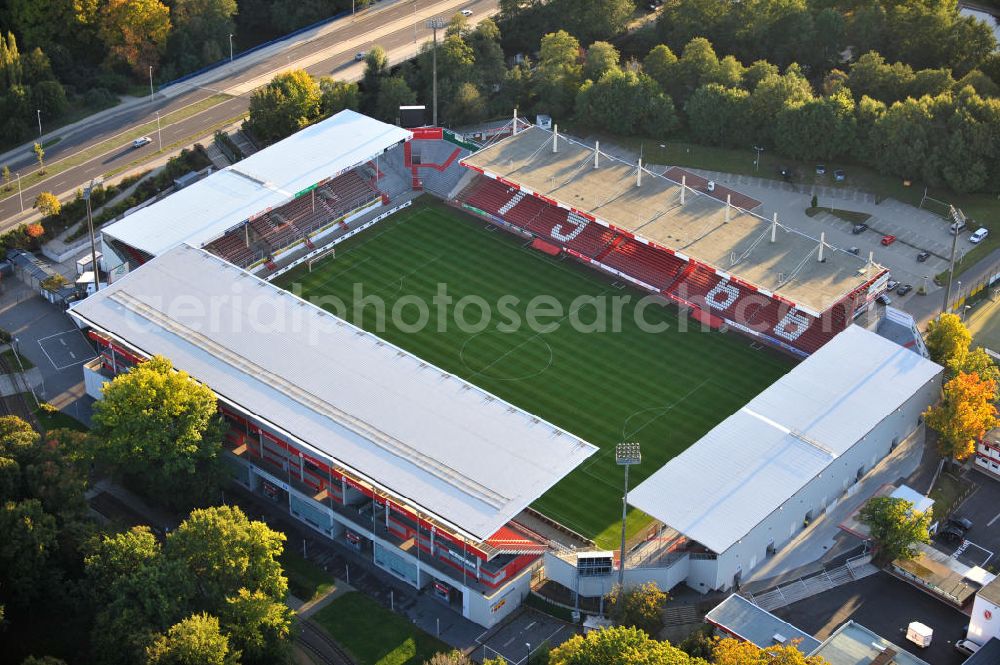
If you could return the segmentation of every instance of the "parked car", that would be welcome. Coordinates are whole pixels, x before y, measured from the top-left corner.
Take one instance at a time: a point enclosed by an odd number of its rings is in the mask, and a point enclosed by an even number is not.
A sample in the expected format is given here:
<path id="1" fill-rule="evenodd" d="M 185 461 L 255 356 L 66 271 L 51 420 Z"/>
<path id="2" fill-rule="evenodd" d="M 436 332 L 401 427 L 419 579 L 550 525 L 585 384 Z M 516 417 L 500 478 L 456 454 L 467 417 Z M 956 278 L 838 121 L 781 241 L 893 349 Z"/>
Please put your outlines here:
<path id="1" fill-rule="evenodd" d="M 473 12 L 471 9 L 463 9 L 462 11 L 461 9 L 461 14 L 466 17 L 468 17 L 472 16 Z"/>
<path id="2" fill-rule="evenodd" d="M 904 296 L 914 289 L 911 284 L 905 284 L 900 286 L 899 286 L 896 292 L 898 296 Z"/>
<path id="3" fill-rule="evenodd" d="M 839 182 L 843 182 L 846 178 L 846 173 L 842 170 L 838 169 L 833 172 L 835 181 Z"/>
<path id="4" fill-rule="evenodd" d="M 938 533 L 938 537 L 947 542 L 960 542 L 964 540 L 966 534 L 973 526 L 972 522 L 966 518 L 949 518 Z"/>
<path id="5" fill-rule="evenodd" d="M 355 56 L 355 60 L 360 62 L 361 61 L 365 60 L 366 56 L 367 56 L 367 52 L 363 51 L 358 51 Z"/>
<path id="6" fill-rule="evenodd" d="M 883 235 L 880 242 L 884 246 L 888 246 L 896 241 L 896 236 L 891 234 L 886 234 L 888 235 Z"/>
<path id="7" fill-rule="evenodd" d="M 919 262 L 924 262 L 929 258 L 930 254 L 929 252 L 925 251 L 920 251 L 915 259 Z"/>
<path id="8" fill-rule="evenodd" d="M 852 254 L 857 256 L 860 255 L 860 248 L 855 246 L 853 246 L 848 249 L 848 252 Z"/>
<path id="9" fill-rule="evenodd" d="M 151 138 L 147 136 L 143 136 L 132 141 L 132 148 L 139 148 L 152 142 Z"/>
<path id="10" fill-rule="evenodd" d="M 826 171 L 826 169 L 825 165 L 819 164 L 815 166 L 815 173 L 818 175 L 825 175 Z"/>
<path id="11" fill-rule="evenodd" d="M 852 231 L 853 234 L 860 234 L 864 232 L 870 227 L 865 223 L 858 223 L 853 226 Z"/>
<path id="12" fill-rule="evenodd" d="M 963 230 L 966 226 L 965 221 L 956 221 L 949 225 L 950 232 L 954 235 L 958 233 Z"/>
<path id="13" fill-rule="evenodd" d="M 977 244 L 983 240 L 987 237 L 989 232 L 988 229 L 981 227 L 971 234 L 969 239 L 972 244 Z"/>
<path id="14" fill-rule="evenodd" d="M 892 299 L 886 294 L 882 294 L 875 300 L 880 304 L 887 306 L 891 305 Z"/>
<path id="15" fill-rule="evenodd" d="M 889 279 L 887 283 L 886 288 L 887 292 L 891 292 L 896 289 L 897 286 L 901 283 L 897 280 Z"/>
<path id="16" fill-rule="evenodd" d="M 956 650 L 966 656 L 970 656 L 980 649 L 980 645 L 968 639 L 961 639 L 956 641 L 954 645 Z"/>

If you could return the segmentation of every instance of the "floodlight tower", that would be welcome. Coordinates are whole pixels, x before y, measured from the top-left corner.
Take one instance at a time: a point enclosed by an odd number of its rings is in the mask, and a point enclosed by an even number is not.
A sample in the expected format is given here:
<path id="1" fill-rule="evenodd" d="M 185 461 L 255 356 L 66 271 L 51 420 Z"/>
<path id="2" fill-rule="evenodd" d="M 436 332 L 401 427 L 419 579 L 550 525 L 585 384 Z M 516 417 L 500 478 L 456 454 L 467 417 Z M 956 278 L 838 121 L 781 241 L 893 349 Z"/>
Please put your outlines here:
<path id="1" fill-rule="evenodd" d="M 624 590 L 625 549 L 626 541 L 627 499 L 628 494 L 629 466 L 641 463 L 640 443 L 636 442 L 624 442 L 616 445 L 615 454 L 616 463 L 620 466 L 624 466 L 625 471 L 624 478 L 624 492 L 622 500 L 622 514 L 621 547 L 619 571 L 619 593 Z"/>
<path id="2" fill-rule="evenodd" d="M 437 47 L 437 30 L 447 28 L 448 22 L 441 18 L 434 18 L 427 21 L 427 27 L 433 30 L 432 76 L 432 123 L 435 128 L 438 124 L 437 81 L 436 61 Z"/>
<path id="3" fill-rule="evenodd" d="M 96 244 L 95 235 L 92 217 L 91 200 L 91 195 L 94 188 L 101 181 L 92 180 L 89 185 L 85 188 L 83 196 L 86 203 L 86 207 L 88 230 L 90 237 L 91 252 L 94 287 L 95 295 L 99 290 L 99 277 L 100 271 L 98 265 L 96 253 Z"/>
<path id="4" fill-rule="evenodd" d="M 947 313 L 950 305 L 950 301 L 952 290 L 952 283 L 954 275 L 954 268 L 957 245 L 957 240 L 960 230 L 965 226 L 966 218 L 963 212 L 952 205 L 950 207 L 950 214 L 953 221 L 952 229 L 953 240 L 950 258 L 949 269 L 949 275 L 942 308 L 942 314 Z"/>

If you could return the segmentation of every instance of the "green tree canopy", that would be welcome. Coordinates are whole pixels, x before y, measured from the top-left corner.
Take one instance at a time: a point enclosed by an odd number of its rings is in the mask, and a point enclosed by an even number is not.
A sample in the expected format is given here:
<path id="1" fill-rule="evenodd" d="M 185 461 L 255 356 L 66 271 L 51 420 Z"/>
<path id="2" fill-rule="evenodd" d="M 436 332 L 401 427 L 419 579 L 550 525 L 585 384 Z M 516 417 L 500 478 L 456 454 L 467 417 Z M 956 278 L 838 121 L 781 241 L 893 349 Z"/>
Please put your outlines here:
<path id="1" fill-rule="evenodd" d="M 110 64 L 126 65 L 139 80 L 145 79 L 148 73 L 148 67 L 158 67 L 161 57 L 165 51 L 171 28 L 170 9 L 158 0 L 109 0 L 100 6 L 98 34 L 107 51 L 107 56 Z"/>
<path id="2" fill-rule="evenodd" d="M 147 665 L 239 665 L 239 653 L 230 650 L 228 638 L 220 632 L 218 619 L 207 614 L 202 613 L 192 615 L 170 627 L 166 635 L 159 636 L 147 649 Z"/>
<path id="3" fill-rule="evenodd" d="M 633 627 L 613 627 L 591 631 L 584 636 L 577 635 L 551 651 L 549 665 L 620 665 L 624 663 L 639 665 L 707 665 L 702 659 L 692 658 L 668 642 L 651 639 L 644 631 Z"/>
<path id="4" fill-rule="evenodd" d="M 592 44 L 587 48 L 584 66 L 584 77 L 597 81 L 606 73 L 619 68 L 620 53 L 611 43 L 598 41 Z"/>
<path id="5" fill-rule="evenodd" d="M 157 356 L 112 379 L 103 389 L 103 399 L 95 404 L 93 422 L 100 455 L 119 470 L 143 479 L 151 492 L 180 501 L 188 501 L 208 483 L 215 482 L 212 476 L 221 446 L 221 429 L 215 396 L 210 389 L 190 378 L 186 373 L 174 371 L 166 358 Z"/>
<path id="6" fill-rule="evenodd" d="M 324 77 L 319 80 L 320 98 L 320 112 L 323 117 L 329 116 L 346 109 L 358 111 L 360 107 L 361 96 L 358 84 L 354 82 L 335 80 L 329 77 Z"/>
<path id="7" fill-rule="evenodd" d="M 268 143 L 283 139 L 313 122 L 319 117 L 321 105 L 320 88 L 308 73 L 300 69 L 278 74 L 266 85 L 254 91 L 250 100 L 248 125 L 255 136 Z"/>
<path id="8" fill-rule="evenodd" d="M 398 116 L 400 106 L 415 104 L 416 96 L 403 77 L 397 75 L 385 79 L 380 86 L 376 108 L 376 117 L 384 121 L 394 123 Z"/>
<path id="9" fill-rule="evenodd" d="M 946 367 L 960 362 L 968 352 L 971 342 L 971 334 L 958 315 L 950 313 L 946 313 L 928 322 L 928 330 L 925 341 L 929 353 L 932 360 Z"/>
<path id="10" fill-rule="evenodd" d="M 900 559 L 911 559 L 917 555 L 916 544 L 929 542 L 928 528 L 932 518 L 931 511 L 917 512 L 911 502 L 901 499 L 882 496 L 870 498 L 861 509 L 859 518 L 869 529 L 870 535 L 877 545 L 877 558 L 884 563 Z"/>
<path id="11" fill-rule="evenodd" d="M 668 599 L 668 595 L 662 591 L 652 581 L 644 584 L 625 588 L 616 587 L 608 597 L 608 613 L 618 625 L 636 627 L 655 637 L 663 626 L 662 611 Z"/>

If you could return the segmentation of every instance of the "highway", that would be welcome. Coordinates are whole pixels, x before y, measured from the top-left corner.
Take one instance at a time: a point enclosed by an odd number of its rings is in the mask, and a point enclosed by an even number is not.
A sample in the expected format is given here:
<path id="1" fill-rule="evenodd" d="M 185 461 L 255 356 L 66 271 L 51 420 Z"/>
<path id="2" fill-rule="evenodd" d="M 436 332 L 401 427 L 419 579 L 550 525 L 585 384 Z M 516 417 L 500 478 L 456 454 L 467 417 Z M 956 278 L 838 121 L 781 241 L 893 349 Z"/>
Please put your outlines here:
<path id="1" fill-rule="evenodd" d="M 431 17 L 448 19 L 461 9 L 472 10 L 470 24 L 496 13 L 497 0 L 397 0 L 391 3 L 381 2 L 351 18 L 347 17 L 214 69 L 195 78 L 160 90 L 151 98 L 132 101 L 99 114 L 73 126 L 52 132 L 61 140 L 46 150 L 45 163 L 52 175 L 29 187 L 24 182 L 21 195 L 26 213 L 22 214 L 16 187 L 0 201 L 0 233 L 22 222 L 31 214 L 30 206 L 39 192 L 50 191 L 61 197 L 95 178 L 137 166 L 136 162 L 158 158 L 158 139 L 155 128 L 145 132 L 153 142 L 135 150 L 131 146 L 132 135 L 138 127 L 156 122 L 157 111 L 161 117 L 187 108 L 176 121 L 162 121 L 159 138 L 165 148 L 181 142 L 187 144 L 210 133 L 213 129 L 247 112 L 251 91 L 286 69 L 303 68 L 315 76 L 332 76 L 339 79 L 360 80 L 364 65 L 355 60 L 355 53 L 368 50 L 376 42 L 384 47 L 393 66 L 413 56 L 432 33 L 424 24 Z M 24 178 L 39 169 L 29 144 L 0 160 Z M 60 172 L 55 172 L 61 159 L 79 162 Z M 229 96 L 213 106 L 206 100 L 219 94 Z"/>

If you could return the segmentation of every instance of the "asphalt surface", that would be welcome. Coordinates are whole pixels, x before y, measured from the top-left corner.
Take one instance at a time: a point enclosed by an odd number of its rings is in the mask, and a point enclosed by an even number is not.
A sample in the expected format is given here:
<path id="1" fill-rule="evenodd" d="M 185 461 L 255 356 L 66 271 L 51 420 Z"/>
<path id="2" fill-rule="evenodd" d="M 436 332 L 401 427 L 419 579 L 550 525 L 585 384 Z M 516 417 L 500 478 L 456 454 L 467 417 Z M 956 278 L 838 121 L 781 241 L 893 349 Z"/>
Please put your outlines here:
<path id="1" fill-rule="evenodd" d="M 351 19 L 346 17 L 335 22 L 329 32 L 307 41 L 304 37 L 291 38 L 279 51 L 262 60 L 251 56 L 216 69 L 218 79 L 197 87 L 183 82 L 155 94 L 152 102 L 126 105 L 112 113 L 100 115 L 71 132 L 61 133 L 62 139 L 46 151 L 46 163 L 50 168 L 56 162 L 146 123 L 155 122 L 157 111 L 161 117 L 223 91 L 236 89 L 237 96 L 186 119 L 170 124 L 163 123 L 160 132 L 163 145 L 205 134 L 212 128 L 247 111 L 250 95 L 248 81 L 259 86 L 281 69 L 299 65 L 314 75 L 357 80 L 363 67 L 355 61 L 355 54 L 378 42 L 390 55 L 390 63 L 395 64 L 402 59 L 392 53 L 430 39 L 431 32 L 420 19 L 415 31 L 413 17 L 433 13 L 435 7 L 442 7 L 441 18 L 447 19 L 460 9 L 471 9 L 473 13 L 469 20 L 473 22 L 495 12 L 498 0 L 469 0 L 458 5 L 452 0 L 398 0 L 392 4 L 380 3 Z M 26 211 L 39 192 L 46 191 L 57 193 L 68 192 L 114 169 L 125 166 L 141 158 L 153 159 L 159 149 L 155 130 L 148 134 L 154 141 L 138 149 L 131 148 L 131 141 L 123 138 L 120 145 L 79 165 L 21 190 Z M 16 191 L 0 202 L 0 232 L 19 223 L 20 204 Z M 38 169 L 30 146 L 6 161 L 12 172 L 19 172 L 22 178 Z M 317 61 L 316 54 L 321 52 L 324 56 Z"/>

